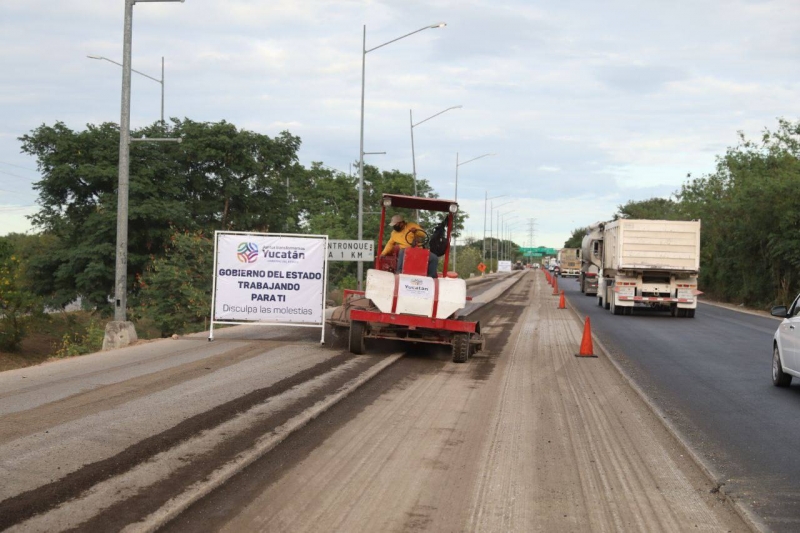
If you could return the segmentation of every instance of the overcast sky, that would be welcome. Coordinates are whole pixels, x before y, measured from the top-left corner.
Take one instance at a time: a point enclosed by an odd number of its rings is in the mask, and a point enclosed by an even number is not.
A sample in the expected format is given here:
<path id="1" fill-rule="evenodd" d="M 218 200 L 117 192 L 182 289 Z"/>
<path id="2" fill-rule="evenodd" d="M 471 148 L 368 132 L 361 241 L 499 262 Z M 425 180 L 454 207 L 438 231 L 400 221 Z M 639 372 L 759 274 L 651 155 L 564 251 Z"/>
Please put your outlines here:
<path id="1" fill-rule="evenodd" d="M 317 161 L 346 172 L 358 157 L 362 25 L 367 25 L 367 49 L 429 24 L 447 22 L 446 28 L 427 30 L 367 54 L 365 151 L 387 151 L 367 161 L 382 168 L 411 172 L 409 108 L 417 121 L 453 105 L 464 105 L 415 128 L 418 176 L 429 180 L 442 198 L 454 197 L 456 152 L 463 161 L 491 151 L 497 154 L 460 167 L 457 199 L 470 216 L 466 232 L 478 238 L 483 234 L 484 196 L 507 195 L 517 242 L 528 244 L 528 219 L 536 218 L 535 245 L 561 246 L 572 228 L 610 218 L 618 205 L 632 199 L 665 196 L 679 187 L 688 172 L 696 175 L 713 170 L 716 156 L 735 143 L 737 130 L 753 136 L 780 117 L 796 119 L 800 111 L 800 0 L 672 0 L 450 1 L 187 0 L 183 3 L 138 3 L 134 8 L 133 68 L 160 77 L 160 56 L 166 56 L 166 115 L 202 121 L 226 121 L 272 136 L 286 129 L 302 138 L 301 163 Z M 111 63 L 86 59 L 87 53 L 122 61 L 123 0 L 0 0 L 0 234 L 31 228 L 24 216 L 35 210 L 36 161 L 20 153 L 19 136 L 42 124 L 59 120 L 78 130 L 88 123 L 119 122 L 121 69 Z M 133 74 L 132 127 L 140 127 L 159 119 L 160 84 Z"/>

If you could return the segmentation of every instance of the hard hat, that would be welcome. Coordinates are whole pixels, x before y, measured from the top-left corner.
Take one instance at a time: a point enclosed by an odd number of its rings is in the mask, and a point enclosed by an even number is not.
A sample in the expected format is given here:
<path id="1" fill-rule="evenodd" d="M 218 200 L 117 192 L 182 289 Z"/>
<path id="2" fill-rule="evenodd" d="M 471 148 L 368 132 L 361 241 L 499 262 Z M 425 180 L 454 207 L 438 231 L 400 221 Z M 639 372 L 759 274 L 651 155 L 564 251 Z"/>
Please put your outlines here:
<path id="1" fill-rule="evenodd" d="M 397 214 L 392 217 L 390 221 L 390 225 L 393 226 L 401 222 L 404 222 L 404 218 L 403 215 Z"/>

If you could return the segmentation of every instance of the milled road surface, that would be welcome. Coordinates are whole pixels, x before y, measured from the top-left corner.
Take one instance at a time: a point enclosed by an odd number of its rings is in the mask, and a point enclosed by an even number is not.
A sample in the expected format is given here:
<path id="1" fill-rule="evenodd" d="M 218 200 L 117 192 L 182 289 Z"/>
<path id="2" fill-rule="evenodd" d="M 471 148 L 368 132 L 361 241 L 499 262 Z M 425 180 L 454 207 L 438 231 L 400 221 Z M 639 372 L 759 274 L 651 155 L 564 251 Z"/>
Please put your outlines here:
<path id="1" fill-rule="evenodd" d="M 771 382 L 772 337 L 781 321 L 704 304 L 699 305 L 695 319 L 673 318 L 667 313 L 636 309 L 633 316 L 616 316 L 596 305 L 596 298 L 582 295 L 577 282 L 560 278 L 560 286 L 580 312 L 591 317 L 594 332 L 615 355 L 631 376 L 669 417 L 698 453 L 721 475 L 725 492 L 747 503 L 775 531 L 800 531 L 800 456 L 797 452 L 800 441 L 800 385 L 794 384 L 788 389 L 775 388 Z"/>
<path id="2" fill-rule="evenodd" d="M 745 531 L 749 529 L 715 491 L 711 483 L 607 359 L 575 359 L 582 330 L 571 311 L 559 311 L 540 274 L 529 273 L 500 300 L 478 311 L 488 337 L 487 350 L 461 366 L 449 361 L 449 353 L 433 348 L 409 353 L 356 392 L 281 443 L 218 490 L 195 504 L 166 527 L 171 531 L 637 531 Z"/>
<path id="3" fill-rule="evenodd" d="M 289 433 L 307 412 L 318 408 L 369 373 L 401 356 L 403 345 L 386 343 L 368 356 L 353 357 L 340 340 L 320 347 L 318 330 L 247 326 L 217 330 L 215 343 L 208 343 L 204 334 L 146 344 L 2 373 L 0 382 L 0 530 L 13 526 L 24 531 L 51 531 L 75 528 L 88 531 L 114 530 L 143 519 L 194 484 L 199 483 L 256 446 Z M 494 296 L 513 279 L 479 280 L 478 301 Z"/>

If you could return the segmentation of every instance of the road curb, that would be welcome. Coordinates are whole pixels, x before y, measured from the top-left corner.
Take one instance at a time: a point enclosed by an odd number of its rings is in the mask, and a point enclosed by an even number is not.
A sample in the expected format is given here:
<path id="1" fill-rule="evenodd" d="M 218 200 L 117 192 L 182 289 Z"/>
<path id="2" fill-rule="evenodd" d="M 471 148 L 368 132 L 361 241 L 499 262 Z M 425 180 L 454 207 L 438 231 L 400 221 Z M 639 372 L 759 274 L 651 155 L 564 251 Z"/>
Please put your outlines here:
<path id="1" fill-rule="evenodd" d="M 782 318 L 776 317 L 771 316 L 771 315 L 758 312 L 745 308 L 738 308 L 738 306 L 734 306 L 721 304 L 716 302 L 711 302 L 706 300 L 698 299 L 699 303 L 711 306 L 722 309 L 726 309 L 732 311 L 759 317 L 773 319 L 779 321 L 783 320 Z"/>
<path id="2" fill-rule="evenodd" d="M 338 391 L 312 407 L 288 421 L 271 436 L 259 442 L 255 446 L 232 461 L 219 468 L 204 480 L 191 486 L 188 490 L 170 500 L 162 507 L 141 521 L 130 525 L 123 529 L 124 532 L 151 533 L 156 531 L 178 516 L 190 506 L 221 486 L 230 479 L 270 451 L 287 438 L 339 402 L 347 397 L 402 357 L 402 353 L 388 357 L 368 369 L 365 373 L 351 381 Z"/>
<path id="3" fill-rule="evenodd" d="M 626 371 L 596 335 L 592 333 L 593 342 L 596 350 L 600 350 L 612 364 L 621 376 L 651 410 L 665 428 L 681 446 L 692 460 L 710 480 L 719 487 L 719 491 L 744 522 L 755 532 L 764 533 L 771 531 L 761 517 L 757 515 L 749 505 L 733 497 L 725 491 L 724 478 L 715 468 L 704 459 L 689 445 L 688 441 L 667 417 L 666 413 L 649 397 Z M 574 305 L 571 305 L 570 297 L 565 295 L 570 304 L 568 307 L 581 328 L 586 317 L 579 312 Z"/>

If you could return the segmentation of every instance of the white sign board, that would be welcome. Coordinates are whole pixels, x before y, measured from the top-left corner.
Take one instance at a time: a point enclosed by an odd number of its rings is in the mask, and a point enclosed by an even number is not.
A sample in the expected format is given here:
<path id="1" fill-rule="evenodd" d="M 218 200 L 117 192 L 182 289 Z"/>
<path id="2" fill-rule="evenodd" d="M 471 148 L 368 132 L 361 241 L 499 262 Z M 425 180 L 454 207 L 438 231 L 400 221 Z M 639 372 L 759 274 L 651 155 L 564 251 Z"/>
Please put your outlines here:
<path id="1" fill-rule="evenodd" d="M 374 261 L 375 254 L 374 249 L 374 241 L 358 240 L 328 240 L 328 255 L 327 259 L 330 261 Z"/>
<path id="2" fill-rule="evenodd" d="M 209 339 L 213 339 L 213 326 L 214 322 L 237 323 L 251 323 L 316 326 L 324 328 L 324 314 L 326 283 L 326 236 L 317 236 L 231 232 L 216 232 L 214 285 L 212 299 L 212 325 Z"/>
<path id="3" fill-rule="evenodd" d="M 511 261 L 498 261 L 498 272 L 510 272 L 511 270 Z"/>

